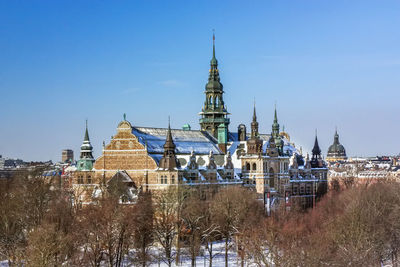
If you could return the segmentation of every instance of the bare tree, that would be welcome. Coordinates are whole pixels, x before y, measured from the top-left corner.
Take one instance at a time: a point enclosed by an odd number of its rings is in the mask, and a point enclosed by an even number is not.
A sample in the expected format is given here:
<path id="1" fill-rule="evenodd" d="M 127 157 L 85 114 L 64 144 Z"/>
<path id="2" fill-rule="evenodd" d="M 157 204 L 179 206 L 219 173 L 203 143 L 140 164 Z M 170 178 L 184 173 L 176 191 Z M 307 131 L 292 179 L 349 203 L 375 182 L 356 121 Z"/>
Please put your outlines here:
<path id="1" fill-rule="evenodd" d="M 155 213 L 154 218 L 154 230 L 155 238 L 158 243 L 162 247 L 164 256 L 161 259 L 171 266 L 173 261 L 173 243 L 177 235 L 176 223 L 177 219 L 177 214 L 176 210 L 177 202 L 177 189 L 171 187 L 158 193 L 153 196 Z"/>
<path id="2" fill-rule="evenodd" d="M 154 213 L 151 194 L 147 192 L 141 192 L 139 195 L 134 215 L 133 238 L 134 245 L 135 249 L 133 261 L 139 265 L 145 267 L 151 259 L 150 250 L 152 244 L 154 239 L 154 228 L 153 223 L 154 217 Z"/>
<path id="3" fill-rule="evenodd" d="M 213 199 L 211 209 L 211 213 L 216 223 L 219 227 L 220 234 L 225 241 L 225 266 L 228 266 L 228 250 L 229 252 L 231 238 L 235 235 L 241 232 L 242 223 L 244 222 L 250 210 L 257 207 L 255 200 L 256 198 L 254 194 L 247 189 L 240 187 L 227 187 L 218 192 Z"/>
<path id="4" fill-rule="evenodd" d="M 206 202 L 198 198 L 198 194 L 192 194 L 185 202 L 184 207 L 182 211 L 182 218 L 184 225 L 184 236 L 186 241 L 188 245 L 188 249 L 191 260 L 191 265 L 195 267 L 195 261 L 200 251 L 202 238 L 202 233 L 204 233 L 204 229 L 205 223 L 207 212 L 208 207 Z"/>

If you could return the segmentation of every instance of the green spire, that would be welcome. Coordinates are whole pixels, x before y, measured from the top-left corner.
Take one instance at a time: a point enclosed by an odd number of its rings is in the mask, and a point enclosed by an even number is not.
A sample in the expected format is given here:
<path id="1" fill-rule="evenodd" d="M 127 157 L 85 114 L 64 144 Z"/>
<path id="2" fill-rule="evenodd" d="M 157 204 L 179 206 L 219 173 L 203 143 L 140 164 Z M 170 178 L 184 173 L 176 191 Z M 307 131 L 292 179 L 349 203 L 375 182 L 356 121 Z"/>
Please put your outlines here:
<path id="1" fill-rule="evenodd" d="M 254 101 L 253 118 L 252 122 L 251 123 L 251 139 L 258 138 L 259 135 L 258 130 L 258 125 L 256 113 L 256 108 L 255 101 Z"/>
<path id="2" fill-rule="evenodd" d="M 88 124 L 87 119 L 85 123 L 86 125 L 84 140 L 81 146 L 80 157 L 77 168 L 78 171 L 86 170 L 92 170 L 93 166 L 94 158 L 92 154 L 93 150 L 93 146 L 92 148 L 89 138 L 88 129 Z"/>
<path id="3" fill-rule="evenodd" d="M 84 141 L 91 141 L 89 140 L 88 127 L 88 122 L 86 118 L 86 128 L 85 132 Z"/>
<path id="4" fill-rule="evenodd" d="M 124 113 L 123 116 L 123 120 L 126 121 L 126 113 Z"/>
<path id="5" fill-rule="evenodd" d="M 215 34 L 213 29 L 213 55 L 211 61 L 211 65 L 213 66 L 217 66 L 218 63 L 216 58 L 215 55 Z"/>
<path id="6" fill-rule="evenodd" d="M 257 121 L 256 110 L 256 106 L 255 101 L 254 99 L 254 103 L 253 118 L 253 122 L 256 122 Z"/>
<path id="7" fill-rule="evenodd" d="M 279 125 L 277 117 L 276 103 L 275 105 L 274 115 L 274 119 L 272 127 L 272 133 L 275 138 L 277 138 L 279 135 Z"/>

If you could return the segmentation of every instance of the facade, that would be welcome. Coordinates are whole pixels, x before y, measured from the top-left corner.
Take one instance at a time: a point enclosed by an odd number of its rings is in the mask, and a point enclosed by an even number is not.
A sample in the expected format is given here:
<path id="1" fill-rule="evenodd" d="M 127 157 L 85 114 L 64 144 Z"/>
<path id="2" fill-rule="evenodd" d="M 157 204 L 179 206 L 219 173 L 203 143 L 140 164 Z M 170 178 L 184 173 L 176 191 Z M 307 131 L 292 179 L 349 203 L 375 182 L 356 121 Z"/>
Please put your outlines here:
<path id="1" fill-rule="evenodd" d="M 326 160 L 329 162 L 344 161 L 347 159 L 345 147 L 339 142 L 339 136 L 336 129 L 333 144 L 329 147 Z"/>
<path id="2" fill-rule="evenodd" d="M 87 126 L 81 150 L 81 157 L 78 162 L 73 183 L 76 199 L 84 203 L 93 201 L 106 192 L 112 192 L 116 185 L 122 186 L 121 202 L 135 201 L 134 195 L 136 191 L 161 190 L 171 186 L 186 185 L 200 188 L 204 186 L 245 186 L 257 192 L 262 197 L 269 196 L 270 204 L 282 202 L 289 194 L 315 198 L 317 190 L 310 194 L 295 193 L 296 183 L 298 188 L 308 187 L 319 188 L 325 183 L 327 170 L 321 157 L 319 147 L 313 150 L 313 160 L 306 159 L 306 166 L 301 154 L 290 140 L 289 134 L 280 130 L 276 108 L 272 125 L 271 134 L 259 134 L 255 105 L 251 125 L 251 133 L 247 134 L 245 124 L 239 124 L 237 132 L 230 132 L 228 114 L 223 98 L 224 91 L 220 79 L 217 60 L 215 56 L 215 39 L 213 36 L 213 52 L 209 76 L 205 92 L 206 99 L 200 114 L 200 130 L 193 130 L 187 123 L 181 129 L 163 128 L 141 127 L 132 125 L 124 115 L 109 143 L 103 145 L 102 153 L 94 162 Z"/>
<path id="3" fill-rule="evenodd" d="M 72 162 L 74 161 L 73 150 L 69 149 L 64 149 L 62 152 L 62 156 L 61 161 L 64 162 Z"/>
<path id="4" fill-rule="evenodd" d="M 243 183 L 248 186 L 254 186 L 257 193 L 263 196 L 265 205 L 268 205 L 267 209 L 271 208 L 270 206 L 284 201 L 286 205 L 290 205 L 295 202 L 306 208 L 312 207 L 316 200 L 318 198 L 327 192 L 327 174 L 328 170 L 321 156 L 321 150 L 319 149 L 317 137 L 316 136 L 313 152 L 313 160 L 310 161 L 309 156 L 303 161 L 301 155 L 297 154 L 297 151 L 292 151 L 285 149 L 284 137 L 289 138 L 287 132 L 283 135 L 279 133 L 279 127 L 276 109 L 274 115 L 274 121 L 272 125 L 272 133 L 266 145 L 264 151 L 263 144 L 258 133 L 258 125 L 255 108 L 254 110 L 251 133 L 251 137 L 247 142 L 247 150 L 245 154 L 241 156 L 242 176 Z"/>

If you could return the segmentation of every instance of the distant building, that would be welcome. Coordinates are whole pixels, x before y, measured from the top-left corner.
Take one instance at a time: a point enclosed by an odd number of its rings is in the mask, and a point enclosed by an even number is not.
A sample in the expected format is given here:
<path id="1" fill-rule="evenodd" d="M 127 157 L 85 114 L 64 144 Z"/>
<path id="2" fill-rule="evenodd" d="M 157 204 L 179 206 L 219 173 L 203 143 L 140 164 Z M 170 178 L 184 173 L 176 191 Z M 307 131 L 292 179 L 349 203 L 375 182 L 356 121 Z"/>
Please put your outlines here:
<path id="1" fill-rule="evenodd" d="M 333 144 L 329 147 L 326 160 L 329 162 L 345 161 L 347 159 L 345 147 L 339 142 L 339 136 L 336 129 Z"/>
<path id="2" fill-rule="evenodd" d="M 5 166 L 5 160 L 2 156 L 1 154 L 0 157 L 0 170 L 3 170 Z"/>
<path id="3" fill-rule="evenodd" d="M 69 149 L 64 149 L 62 152 L 62 157 L 61 161 L 64 162 L 73 162 L 74 158 L 73 154 L 73 150 Z"/>

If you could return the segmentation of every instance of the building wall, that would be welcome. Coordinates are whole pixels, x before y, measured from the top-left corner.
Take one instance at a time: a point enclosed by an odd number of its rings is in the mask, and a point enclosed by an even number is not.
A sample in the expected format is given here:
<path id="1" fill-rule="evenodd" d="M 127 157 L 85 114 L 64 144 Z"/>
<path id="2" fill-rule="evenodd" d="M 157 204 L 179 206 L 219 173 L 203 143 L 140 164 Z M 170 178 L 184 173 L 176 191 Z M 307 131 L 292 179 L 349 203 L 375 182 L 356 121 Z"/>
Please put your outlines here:
<path id="1" fill-rule="evenodd" d="M 64 162 L 68 162 L 66 161 L 72 162 L 74 160 L 73 151 L 74 150 L 66 149 L 62 151 L 62 157 L 61 161 Z"/>
<path id="2" fill-rule="evenodd" d="M 130 123 L 126 121 L 122 121 L 117 128 L 117 134 L 113 137 L 109 144 L 106 145 L 101 156 L 95 161 L 94 166 L 95 176 L 98 182 L 103 179 L 107 181 L 120 170 L 125 170 L 133 180 L 135 184 L 138 188 L 146 183 L 157 183 L 157 173 L 156 175 L 157 164 L 154 159 L 150 156 L 143 145 L 138 141 L 136 136 L 132 134 L 132 129 Z"/>

